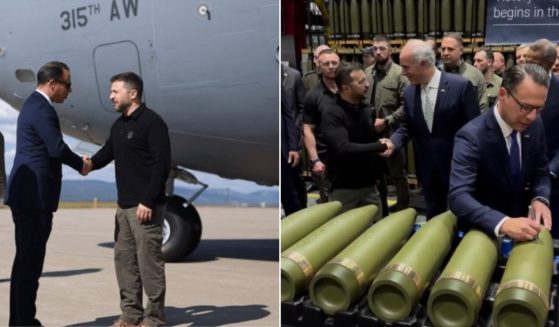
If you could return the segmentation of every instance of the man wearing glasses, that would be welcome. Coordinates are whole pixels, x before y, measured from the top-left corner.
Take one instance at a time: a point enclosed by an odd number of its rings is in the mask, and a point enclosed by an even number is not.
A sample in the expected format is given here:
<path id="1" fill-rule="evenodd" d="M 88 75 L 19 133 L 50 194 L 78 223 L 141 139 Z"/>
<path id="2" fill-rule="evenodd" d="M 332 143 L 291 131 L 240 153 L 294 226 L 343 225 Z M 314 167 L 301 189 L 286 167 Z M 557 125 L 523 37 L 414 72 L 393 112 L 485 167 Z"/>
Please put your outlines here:
<path id="1" fill-rule="evenodd" d="M 57 114 L 52 103 L 63 103 L 71 91 L 71 77 L 69 68 L 63 62 L 50 62 L 41 67 L 37 75 L 38 87 L 27 99 L 23 105 L 17 121 L 17 134 L 16 153 L 12 170 L 10 175 L 5 202 L 11 208 L 15 229 L 16 253 L 12 269 L 10 283 L 10 326 L 40 326 L 41 322 L 37 319 L 35 302 L 46 251 L 46 244 L 51 231 L 53 214 L 57 209 L 61 190 L 62 164 L 68 165 L 85 176 L 91 169 L 91 164 L 72 152 L 63 140 Z"/>
<path id="2" fill-rule="evenodd" d="M 500 236 L 505 235 L 517 241 L 534 240 L 540 231 L 540 223 L 551 230 L 551 216 L 549 208 L 550 182 L 548 163 L 546 155 L 545 134 L 539 113 L 544 109 L 548 88 L 548 74 L 543 68 L 534 64 L 516 65 L 505 71 L 501 87 L 498 93 L 498 101 L 492 110 L 468 123 L 456 135 L 450 175 L 449 204 L 451 210 L 458 218 L 463 227 L 479 229 L 491 236 Z M 529 215 L 529 205 L 533 209 L 533 213 Z"/>

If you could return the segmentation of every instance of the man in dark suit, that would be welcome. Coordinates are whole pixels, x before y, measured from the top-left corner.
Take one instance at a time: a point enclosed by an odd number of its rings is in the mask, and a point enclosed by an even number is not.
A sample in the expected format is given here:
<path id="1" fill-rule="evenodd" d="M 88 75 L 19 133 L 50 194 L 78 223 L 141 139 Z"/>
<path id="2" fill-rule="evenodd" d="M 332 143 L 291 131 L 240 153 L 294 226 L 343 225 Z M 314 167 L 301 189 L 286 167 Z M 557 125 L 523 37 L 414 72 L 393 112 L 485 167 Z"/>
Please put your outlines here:
<path id="1" fill-rule="evenodd" d="M 540 230 L 540 220 L 547 229 L 551 229 L 551 215 L 548 207 L 550 190 L 549 170 L 546 155 L 545 134 L 542 122 L 538 114 L 544 107 L 547 94 L 548 75 L 540 66 L 533 64 L 525 64 L 512 67 L 505 71 L 501 87 L 498 94 L 498 101 L 493 109 L 469 123 L 457 133 L 452 161 L 449 197 L 450 208 L 464 227 L 479 229 L 492 236 L 506 235 L 515 240 L 522 241 L 534 239 Z M 533 208 L 533 214 L 529 214 L 529 205 Z"/>
<path id="2" fill-rule="evenodd" d="M 302 124 L 302 114 L 304 105 L 304 101 L 306 94 L 306 90 L 301 79 L 301 72 L 286 65 L 281 65 L 282 69 L 282 86 L 285 91 L 285 96 L 286 102 L 292 113 L 292 119 L 297 128 L 298 135 L 297 142 L 302 142 L 300 137 Z M 306 170 L 305 163 L 302 159 L 297 167 L 291 167 L 292 172 L 291 174 L 293 178 L 292 183 L 296 190 L 301 208 L 306 207 L 307 199 L 307 194 L 306 185 L 301 172 Z M 297 148 L 298 150 L 300 148 L 298 143 Z M 303 157 L 302 152 L 300 157 Z"/>
<path id="3" fill-rule="evenodd" d="M 300 197 L 297 191 L 297 186 L 295 184 L 299 176 L 296 168 L 300 161 L 300 157 L 299 150 L 300 132 L 293 120 L 293 112 L 289 106 L 287 97 L 285 93 L 285 90 L 282 86 L 281 107 L 281 201 L 286 216 L 307 206 L 300 202 Z"/>
<path id="4" fill-rule="evenodd" d="M 559 77 L 553 74 L 552 69 L 555 64 L 557 56 L 557 52 L 555 44 L 546 39 L 541 39 L 528 46 L 525 60 L 530 63 L 534 63 L 542 67 L 548 73 L 549 79 L 549 84 L 545 107 L 541 114 L 541 118 L 545 129 L 547 153 L 549 164 L 551 180 L 550 211 L 551 209 L 552 218 L 559 219 L 559 179 L 556 177 L 559 176 L 559 133 L 557 133 L 557 126 L 559 126 Z M 553 224 L 552 235 L 554 239 L 559 239 L 559 223 Z"/>
<path id="5" fill-rule="evenodd" d="M 51 231 L 53 214 L 57 209 L 61 188 L 62 164 L 66 164 L 83 174 L 87 174 L 91 168 L 90 164 L 71 151 L 63 141 L 58 118 L 52 103 L 63 103 L 71 91 L 71 78 L 69 68 L 63 62 L 49 62 L 40 69 L 37 75 L 38 84 L 37 88 L 24 103 L 20 112 L 17 123 L 17 138 L 15 159 L 9 179 L 5 202 L 11 209 L 15 226 L 16 253 L 11 274 L 9 326 L 41 326 L 40 321 L 35 318 L 36 312 L 35 302 L 37 294 L 39 278 L 42 272 L 47 242 Z"/>
<path id="6" fill-rule="evenodd" d="M 458 75 L 442 72 L 435 68 L 435 55 L 431 46 L 420 40 L 409 40 L 400 53 L 400 62 L 404 75 L 409 78 L 410 83 L 404 91 L 404 118 L 396 131 L 392 134 L 386 155 L 390 156 L 393 151 L 402 148 L 412 137 L 415 154 L 415 161 L 418 180 L 422 184 L 426 205 L 426 215 L 429 219 L 447 210 L 447 196 L 450 167 L 455 133 L 467 122 L 480 114 L 477 97 L 471 83 L 466 79 Z"/>
<path id="7" fill-rule="evenodd" d="M 306 90 L 303 84 L 301 77 L 301 73 L 297 70 L 286 65 L 281 64 L 282 72 L 282 85 L 284 88 L 289 107 L 293 113 L 293 119 L 295 123 L 299 126 L 301 125 L 301 117 L 303 109 L 305 96 L 306 96 Z"/>

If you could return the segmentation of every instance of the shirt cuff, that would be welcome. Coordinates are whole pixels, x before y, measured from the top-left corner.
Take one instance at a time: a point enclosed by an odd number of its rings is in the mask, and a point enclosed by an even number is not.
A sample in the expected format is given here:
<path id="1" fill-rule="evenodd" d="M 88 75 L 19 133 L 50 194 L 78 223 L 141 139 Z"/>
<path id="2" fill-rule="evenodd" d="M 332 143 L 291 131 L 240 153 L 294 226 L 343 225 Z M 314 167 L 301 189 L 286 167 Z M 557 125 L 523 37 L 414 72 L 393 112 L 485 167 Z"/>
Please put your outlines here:
<path id="1" fill-rule="evenodd" d="M 511 219 L 507 216 L 504 216 L 496 226 L 494 230 L 494 235 L 495 233 L 496 237 L 500 237 L 504 235 L 503 233 L 499 233 L 501 227 L 507 219 Z"/>
<path id="2" fill-rule="evenodd" d="M 549 207 L 549 200 L 543 197 L 539 196 L 536 196 L 538 197 L 533 198 L 531 202 L 531 203 L 537 200 L 538 201 L 543 203 L 544 204 L 548 207 Z"/>

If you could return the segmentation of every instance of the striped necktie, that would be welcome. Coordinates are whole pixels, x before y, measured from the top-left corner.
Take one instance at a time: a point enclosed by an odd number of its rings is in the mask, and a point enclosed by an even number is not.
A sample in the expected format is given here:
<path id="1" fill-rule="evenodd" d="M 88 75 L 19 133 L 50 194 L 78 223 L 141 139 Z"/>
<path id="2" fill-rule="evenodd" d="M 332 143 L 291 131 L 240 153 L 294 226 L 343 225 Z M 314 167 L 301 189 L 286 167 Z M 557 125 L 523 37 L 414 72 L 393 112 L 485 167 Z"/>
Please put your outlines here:
<path id="1" fill-rule="evenodd" d="M 427 85 L 425 88 L 424 86 L 425 97 L 425 101 L 423 110 L 424 114 L 424 118 L 430 132 L 432 131 L 433 122 L 434 118 L 434 105 L 430 96 L 429 88 Z"/>

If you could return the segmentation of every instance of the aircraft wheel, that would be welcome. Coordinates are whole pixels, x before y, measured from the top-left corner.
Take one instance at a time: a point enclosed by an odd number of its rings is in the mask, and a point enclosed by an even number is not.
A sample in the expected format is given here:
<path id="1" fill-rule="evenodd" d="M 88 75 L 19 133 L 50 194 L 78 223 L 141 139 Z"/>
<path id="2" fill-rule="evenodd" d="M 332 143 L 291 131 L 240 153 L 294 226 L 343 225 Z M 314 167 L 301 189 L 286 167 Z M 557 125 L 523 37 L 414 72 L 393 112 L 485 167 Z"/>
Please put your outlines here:
<path id="1" fill-rule="evenodd" d="M 162 251 L 163 257 L 166 262 L 178 261 L 192 252 L 198 245 L 201 237 L 202 229 L 200 217 L 194 206 L 190 205 L 186 208 L 181 205 L 186 200 L 178 196 L 173 196 L 168 198 L 166 211 L 163 226 L 163 242 Z"/>

